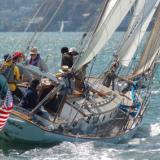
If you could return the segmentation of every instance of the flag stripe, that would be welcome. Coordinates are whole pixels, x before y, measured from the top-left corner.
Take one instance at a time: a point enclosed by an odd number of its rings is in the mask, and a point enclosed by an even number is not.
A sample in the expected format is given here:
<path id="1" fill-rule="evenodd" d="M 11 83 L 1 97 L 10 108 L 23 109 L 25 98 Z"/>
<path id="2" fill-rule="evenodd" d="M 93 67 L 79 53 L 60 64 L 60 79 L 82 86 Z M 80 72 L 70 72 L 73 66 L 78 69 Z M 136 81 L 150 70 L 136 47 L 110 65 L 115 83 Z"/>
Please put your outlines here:
<path id="1" fill-rule="evenodd" d="M 7 110 L 1 109 L 0 110 L 0 114 L 7 114 L 11 112 L 11 110 L 5 111 Z"/>
<path id="2" fill-rule="evenodd" d="M 4 102 L 0 109 L 0 130 L 2 130 L 6 123 L 8 118 L 9 118 L 9 116 L 13 108 L 13 98 L 11 93 L 8 89 L 7 94 L 5 98 Z"/>

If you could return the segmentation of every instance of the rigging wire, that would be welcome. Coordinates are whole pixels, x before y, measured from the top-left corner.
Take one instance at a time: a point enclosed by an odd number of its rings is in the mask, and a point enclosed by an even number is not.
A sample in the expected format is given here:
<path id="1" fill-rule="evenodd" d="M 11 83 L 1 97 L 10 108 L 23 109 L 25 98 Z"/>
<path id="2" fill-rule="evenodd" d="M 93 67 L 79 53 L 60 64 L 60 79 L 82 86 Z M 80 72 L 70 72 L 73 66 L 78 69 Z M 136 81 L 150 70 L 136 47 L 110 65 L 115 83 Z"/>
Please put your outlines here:
<path id="1" fill-rule="evenodd" d="M 147 64 L 145 62 L 145 65 L 143 69 L 143 72 L 146 71 L 144 70 Z M 153 46 L 157 43 L 153 42 L 152 42 L 153 45 L 151 46 Z M 147 57 L 150 58 L 148 56 L 151 54 L 148 54 Z M 154 15 L 153 17 L 152 19 L 154 19 Z M 157 3 L 156 1 L 155 5 Z M 158 8 L 158 6 L 155 7 Z M 156 13 L 154 13 L 155 16 Z M 141 47 L 137 48 L 140 49 L 140 48 Z M 145 50 L 142 51 L 145 52 Z M 147 58 L 146 61 L 147 63 Z M 149 39 L 149 38 L 148 37 L 148 39 Z M 137 52 L 137 54 L 138 54 L 138 53 Z"/>
<path id="2" fill-rule="evenodd" d="M 121 49 L 123 45 L 125 42 L 126 41 L 127 41 L 132 34 L 134 30 L 135 28 L 136 30 L 136 28 L 138 24 L 139 23 L 135 24 L 135 26 L 132 26 L 132 27 L 130 31 L 127 36 L 124 34 L 121 42 L 117 48 L 116 54 L 117 53 L 121 50 Z M 128 28 L 126 32 L 128 32 L 128 31 L 130 28 L 132 18 L 130 21 L 130 25 L 129 23 Z M 130 11 L 131 14 L 133 14 L 134 12 L 133 10 L 133 13 L 131 12 L 131 8 Z M 135 6 L 137 4 L 135 1 Z M 134 8 L 135 8 L 135 7 L 134 6 Z"/>
<path id="3" fill-rule="evenodd" d="M 28 44 L 24 47 L 26 47 L 26 51 L 29 50 L 30 46 L 30 45 L 35 37 L 36 36 L 38 35 L 38 28 L 33 34 L 30 39 L 31 40 L 29 40 L 25 43 Z M 49 8 L 51 7 L 53 6 L 50 6 L 48 9 L 47 7 L 47 11 L 43 17 L 44 17 L 43 20 L 46 16 L 47 17 L 48 14 L 50 9 Z M 44 5 L 46 5 L 48 0 L 46 0 L 42 8 L 41 9 L 44 7 L 46 6 Z M 38 22 L 39 29 L 39 31 L 41 27 L 39 23 Z M 37 16 L 39 14 L 38 12 Z M 39 12 L 41 11 L 40 9 Z M 36 18 L 36 17 L 35 16 L 35 18 Z M 41 32 L 41 31 L 40 30 L 40 32 Z"/>
<path id="4" fill-rule="evenodd" d="M 153 68 L 151 72 L 151 74 L 149 78 L 149 84 L 147 88 L 148 89 L 147 92 L 149 90 L 151 86 L 150 87 L 151 84 L 150 83 L 152 82 L 154 73 L 155 73 L 157 67 L 155 63 L 156 58 L 159 56 L 160 49 L 156 50 L 158 49 L 156 47 L 159 42 L 159 39 L 157 38 L 157 40 L 153 42 L 152 40 L 151 46 L 153 46 L 153 50 L 152 49 L 149 49 L 153 51 L 150 51 L 152 53 L 156 53 L 157 52 L 156 56 L 154 57 L 153 61 L 150 66 L 150 68 L 154 67 Z M 143 67 L 143 71 L 144 73 L 146 66 L 147 68 L 147 63 L 146 64 L 145 62 L 145 66 Z M 158 34 L 159 36 L 156 37 L 159 37 L 160 37 L 160 33 L 160 29 L 157 33 L 156 31 L 157 36 Z M 147 61 L 149 57 L 149 53 L 147 56 L 148 58 L 146 60 L 146 62 L 148 62 Z M 159 16 L 158 17 L 159 19 Z M 157 21 L 157 18 L 156 19 Z"/>
<path id="5" fill-rule="evenodd" d="M 96 59 L 96 57 L 93 58 L 95 59 L 93 59 L 91 67 L 88 75 L 87 82 L 88 84 L 89 80 L 89 77 L 91 77 L 91 72 L 92 74 L 93 69 Z"/>
<path id="6" fill-rule="evenodd" d="M 56 7 L 56 10 L 53 14 L 51 18 L 50 18 L 48 23 L 39 31 L 41 32 L 37 32 L 37 30 L 34 32 L 29 41 L 28 39 L 25 46 L 27 46 L 22 48 L 25 48 L 25 50 L 23 49 L 20 50 L 24 50 L 24 54 L 25 53 L 29 50 L 32 45 L 34 45 L 41 34 L 41 33 L 45 31 L 53 20 L 57 14 L 62 5 L 64 1 L 65 0 L 61 0 L 59 5 L 57 9 Z M 31 24 L 40 12 L 45 5 L 46 5 L 48 0 L 45 0 L 40 6 L 36 12 L 33 16 L 30 22 L 25 29 L 24 32 L 28 30 Z M 46 13 L 45 11 L 44 19 L 48 14 L 49 12 L 49 9 L 48 8 Z M 52 7 L 51 5 L 50 8 Z"/>
<path id="7" fill-rule="evenodd" d="M 92 25 L 89 31 L 89 34 L 87 34 L 85 41 L 85 43 L 79 43 L 81 47 L 79 52 L 79 56 L 73 66 L 75 66 L 78 62 L 81 57 L 82 57 L 82 53 L 83 55 L 85 51 L 88 47 L 93 38 L 93 37 L 96 32 L 103 17 L 103 15 L 105 12 L 105 10 L 110 0 L 106 0 L 104 3 L 104 5 L 102 7 L 102 11 L 98 17 L 97 23 L 93 25 L 95 26 L 92 27 Z M 83 39 L 85 38 L 83 36 L 80 42 L 82 42 L 82 40 L 84 41 Z"/>
<path id="8" fill-rule="evenodd" d="M 49 26 L 53 21 L 53 20 L 59 11 L 62 6 L 64 2 L 64 0 L 61 0 L 61 1 L 58 7 L 52 16 L 49 21 L 44 27 L 39 34 L 39 36 L 35 36 L 35 37 L 31 43 L 30 45 L 31 45 L 35 44 L 39 37 L 41 36 L 42 32 L 44 32 Z"/>
<path id="9" fill-rule="evenodd" d="M 148 107 L 147 103 L 149 103 L 149 98 L 151 94 L 151 90 L 150 89 L 153 82 L 153 78 L 154 74 L 155 73 L 158 66 L 159 65 L 155 64 L 155 61 L 158 56 L 159 58 L 159 54 L 160 50 L 159 48 L 157 52 L 156 48 L 157 44 L 159 44 L 158 38 L 157 39 L 155 43 L 155 41 L 153 42 L 152 40 L 151 45 L 152 46 L 154 47 L 151 47 L 149 52 L 154 53 L 155 53 L 156 50 L 156 54 L 157 53 L 153 60 L 152 65 L 151 63 L 150 68 L 152 68 L 152 72 L 151 70 L 150 73 L 146 76 L 149 76 L 147 80 L 148 80 L 147 88 L 145 89 L 145 93 L 146 93 L 143 101 L 143 105 L 146 105 Z M 145 66 L 144 66 L 143 71 L 144 73 L 146 66 L 147 68 L 147 61 L 149 57 L 149 55 L 148 53 L 146 60 Z M 160 29 L 158 33 L 156 32 L 157 34 L 157 38 L 158 36 L 159 38 L 160 34 Z M 153 31 L 152 29 L 152 32 L 149 34 L 152 35 Z M 139 87 L 139 91 L 140 93 L 140 89 Z M 154 23 L 153 28 L 155 25 Z M 157 18 L 156 19 L 157 21 Z"/>
<path id="10" fill-rule="evenodd" d="M 108 4 L 108 1 L 106 1 L 106 3 L 103 9 L 104 9 L 101 15 L 100 14 L 99 24 L 101 20 L 103 15 L 105 12 L 105 10 Z M 99 75 L 99 78 L 102 78 L 103 75 L 105 70 L 106 70 L 105 68 L 103 72 L 102 73 L 102 74 Z M 110 66 L 112 63 L 112 61 L 110 61 L 110 62 L 107 66 Z M 98 25 L 98 22 L 96 26 L 95 29 L 99 28 L 98 27 L 97 25 Z M 101 24 L 103 25 L 106 21 L 105 21 Z M 114 5 L 113 8 L 115 7 Z M 118 3 L 117 1 L 116 3 Z M 98 81 L 97 79 L 96 81 Z M 107 68 L 108 68 L 109 67 L 107 67 Z"/>
<path id="11" fill-rule="evenodd" d="M 159 49 L 156 48 L 157 44 L 159 43 L 159 39 L 158 38 L 160 35 L 160 28 L 157 33 L 156 31 L 156 38 L 157 36 L 156 41 L 153 42 L 152 40 L 151 45 L 152 47 L 150 49 L 150 53 L 154 54 L 154 53 L 158 51 L 157 55 L 159 53 Z M 144 73 L 146 66 L 147 68 L 147 60 L 151 57 L 148 57 L 152 54 L 147 54 L 147 59 L 146 57 L 145 65 L 141 67 L 143 67 L 143 71 Z M 154 24 L 153 26 L 154 28 L 157 22 L 156 21 L 160 16 L 160 14 L 157 13 L 157 12 L 155 13 L 157 16 L 155 20 L 154 19 Z M 150 66 L 154 65 L 154 61 L 157 56 L 156 55 L 151 65 Z M 150 36 L 151 36 L 153 32 L 153 28 L 150 34 L 149 38 L 150 40 Z M 160 8 L 159 11 L 160 12 Z"/>
<path id="12" fill-rule="evenodd" d="M 131 30 L 130 31 L 126 37 L 126 34 L 123 36 L 122 43 L 121 42 L 118 48 L 117 53 L 120 51 L 123 46 L 123 44 L 124 44 L 126 40 L 128 40 L 133 33 L 134 31 L 138 26 L 139 25 L 143 25 L 142 24 L 142 19 L 141 17 L 141 22 L 139 23 L 141 24 L 137 23 L 133 26 L 132 27 L 131 29 L 130 26 L 131 26 L 132 18 L 128 27 L 128 29 L 126 33 L 130 30 L 129 29 Z M 125 70 L 124 69 L 121 64 L 120 67 L 118 71 L 118 75 L 119 74 L 121 73 L 122 74 L 121 72 Z M 131 69 L 131 65 L 126 69 L 128 69 L 127 73 L 124 74 L 128 74 Z M 143 9 L 143 15 L 142 16 L 143 18 L 144 12 L 144 7 Z M 135 2 L 135 6 L 138 2 L 138 0 L 136 4 Z M 133 12 L 134 14 L 134 11 Z M 133 61 L 132 62 L 133 64 Z"/>
<path id="13" fill-rule="evenodd" d="M 112 59 L 107 66 L 98 77 L 98 78 L 95 82 L 95 83 L 99 81 L 100 78 L 100 80 L 103 79 L 104 73 L 106 70 L 106 68 L 109 68 L 113 62 L 112 63 Z M 108 2 L 107 2 L 105 7 L 104 8 L 104 9 L 105 10 L 108 4 Z M 116 5 L 114 5 L 111 11 L 112 12 L 115 6 Z M 104 26 L 102 25 L 106 22 L 104 21 L 101 26 Z M 115 3 L 119 3 L 117 2 L 121 0 L 119 0 Z M 120 10 L 122 8 L 120 5 Z M 103 15 L 102 13 L 101 17 L 101 19 Z M 103 10 L 103 12 L 104 14 L 105 12 Z M 97 26 L 96 29 L 98 28 Z"/>
<path id="14" fill-rule="evenodd" d="M 127 76 L 134 65 L 134 70 L 137 65 L 135 63 L 135 59 L 134 59 L 137 55 L 138 54 L 138 50 L 140 50 L 140 44 L 137 48 L 133 58 L 133 62 L 132 60 L 131 63 L 129 67 L 128 66 L 128 70 L 126 74 L 127 74 Z M 146 6 L 146 0 L 145 1 L 144 6 L 142 12 L 142 16 L 140 24 L 139 24 L 141 27 L 142 29 L 144 15 L 145 10 Z M 140 36 L 141 32 L 142 32 L 144 31 L 140 30 L 138 38 L 138 45 L 140 42 Z"/>
<path id="15" fill-rule="evenodd" d="M 143 10 L 143 16 L 144 14 L 144 8 Z M 142 25 L 142 21 L 140 24 Z M 133 61 L 132 64 L 133 66 Z M 140 88 L 139 89 L 140 91 Z"/>
<path id="16" fill-rule="evenodd" d="M 44 6 L 48 0 L 44 0 L 43 2 L 37 10 L 33 16 L 28 24 L 24 30 L 24 32 L 27 32 L 31 25 L 34 21 L 34 20 Z"/>
<path id="17" fill-rule="evenodd" d="M 25 28 L 23 32 L 23 33 L 27 32 L 31 25 L 34 21 L 34 20 L 44 6 L 45 4 L 48 0 L 44 0 L 43 3 L 42 2 L 36 11 L 33 15 L 27 26 Z M 19 40 L 16 45 L 14 43 L 14 47 L 15 45 L 16 47 L 20 45 L 18 44 L 21 44 L 21 40 Z M 21 48 L 22 52 L 24 50 L 22 46 L 22 50 Z M 36 33 L 32 34 L 35 35 L 35 34 Z M 32 37 L 33 37 L 33 36 L 32 35 Z M 32 39 L 32 38 L 31 37 L 31 39 Z M 24 53 L 25 53 L 26 52 L 24 52 Z"/>

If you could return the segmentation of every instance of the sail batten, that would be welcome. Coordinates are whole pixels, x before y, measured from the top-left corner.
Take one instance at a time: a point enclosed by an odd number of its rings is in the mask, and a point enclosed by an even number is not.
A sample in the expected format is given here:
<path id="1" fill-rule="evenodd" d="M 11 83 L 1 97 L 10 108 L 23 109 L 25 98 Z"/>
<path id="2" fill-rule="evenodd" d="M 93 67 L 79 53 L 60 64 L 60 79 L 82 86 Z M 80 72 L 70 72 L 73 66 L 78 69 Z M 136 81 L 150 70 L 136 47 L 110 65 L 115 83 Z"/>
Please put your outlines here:
<path id="1" fill-rule="evenodd" d="M 73 68 L 76 70 L 80 69 L 82 66 L 90 62 L 96 55 L 100 53 L 100 51 L 103 47 L 108 41 L 111 37 L 122 21 L 128 12 L 135 2 L 137 0 L 131 0 L 127 1 L 121 0 L 114 0 L 109 3 L 113 2 L 112 5 L 114 4 L 114 6 L 110 7 L 110 11 L 109 12 L 107 11 L 108 7 L 106 7 L 106 11 L 104 13 L 106 18 L 103 17 L 101 23 L 100 21 L 99 25 L 87 47 L 83 52 L 83 54 L 79 59 L 76 64 Z"/>

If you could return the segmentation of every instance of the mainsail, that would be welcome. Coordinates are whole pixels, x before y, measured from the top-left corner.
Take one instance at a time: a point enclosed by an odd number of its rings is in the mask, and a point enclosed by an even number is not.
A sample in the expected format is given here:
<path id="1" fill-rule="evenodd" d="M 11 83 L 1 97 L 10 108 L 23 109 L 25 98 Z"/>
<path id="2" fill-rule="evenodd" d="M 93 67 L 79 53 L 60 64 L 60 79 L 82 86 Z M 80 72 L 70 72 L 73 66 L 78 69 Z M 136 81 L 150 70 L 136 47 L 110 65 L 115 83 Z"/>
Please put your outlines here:
<path id="1" fill-rule="evenodd" d="M 117 54 L 119 55 L 120 61 L 120 62 L 122 65 L 127 67 L 130 63 L 145 33 L 152 19 L 155 12 L 160 1 L 158 0 L 149 1 L 149 5 L 147 1 L 147 0 L 145 6 L 144 5 L 143 0 L 142 1 L 138 1 L 138 2 L 142 2 L 137 4 L 137 8 L 135 10 L 136 13 L 133 15 L 136 15 L 131 22 L 131 24 L 129 28 L 129 31 L 127 32 L 125 37 L 129 37 L 127 38 L 129 39 L 125 38 L 126 41 L 120 49 Z M 131 31 L 131 27 L 135 26 L 133 30 L 132 29 Z M 143 6 L 144 8 L 141 7 Z M 137 16 L 137 21 L 136 19 Z M 131 32 L 132 31 L 132 34 Z M 130 33 L 130 36 L 129 34 Z"/>
<path id="2" fill-rule="evenodd" d="M 100 22 L 96 28 L 96 29 L 88 45 L 85 49 L 77 62 L 73 67 L 76 70 L 80 69 L 81 67 L 89 62 L 99 53 L 102 48 L 111 37 L 122 21 L 128 12 L 135 2 L 137 0 L 131 0 L 127 1 L 121 0 L 114 1 L 116 0 L 110 0 L 110 4 L 112 4 L 113 5 L 109 5 L 109 3 L 107 3 Z M 109 8 L 109 13 L 108 11 Z M 111 3 L 112 2 L 114 3 Z"/>
<path id="3" fill-rule="evenodd" d="M 139 2 L 138 0 L 136 4 L 135 2 L 134 12 L 133 13 L 132 19 L 129 25 L 127 32 L 126 32 L 124 40 L 126 40 L 130 35 L 130 33 L 131 35 L 133 31 L 138 25 L 141 21 L 143 16 L 144 7 L 147 0 L 139 0 Z"/>
<path id="4" fill-rule="evenodd" d="M 150 36 L 147 44 L 146 45 L 146 46 L 142 55 L 140 61 L 136 70 L 132 76 L 133 77 L 137 76 L 141 74 L 142 74 L 147 71 L 153 67 L 154 61 L 157 56 L 159 56 L 160 42 L 160 5 L 159 3 L 158 8 L 155 14 L 154 25 L 150 34 Z"/>

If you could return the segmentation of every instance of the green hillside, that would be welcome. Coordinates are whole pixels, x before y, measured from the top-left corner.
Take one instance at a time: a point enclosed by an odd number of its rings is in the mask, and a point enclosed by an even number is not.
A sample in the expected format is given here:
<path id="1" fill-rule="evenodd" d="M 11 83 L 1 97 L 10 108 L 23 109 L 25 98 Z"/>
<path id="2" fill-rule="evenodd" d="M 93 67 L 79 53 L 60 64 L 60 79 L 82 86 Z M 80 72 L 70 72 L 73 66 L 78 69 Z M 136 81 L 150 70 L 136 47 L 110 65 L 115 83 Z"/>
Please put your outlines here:
<path id="1" fill-rule="evenodd" d="M 28 30 L 29 31 L 41 31 L 51 18 L 55 12 L 59 5 L 61 0 L 3 0 L 5 1 L 0 1 L 0 31 L 24 31 L 26 27 L 31 20 L 32 16 L 36 13 L 37 9 L 45 2 L 45 3 L 41 8 L 40 12 L 37 16 L 35 20 L 30 26 Z M 64 23 L 64 31 L 85 31 L 89 28 L 90 28 L 91 23 L 100 11 L 100 9 L 104 0 L 64 0 L 64 2 L 61 7 L 61 8 L 53 20 L 47 28 L 46 31 L 59 31 L 61 24 L 62 20 Z"/>

